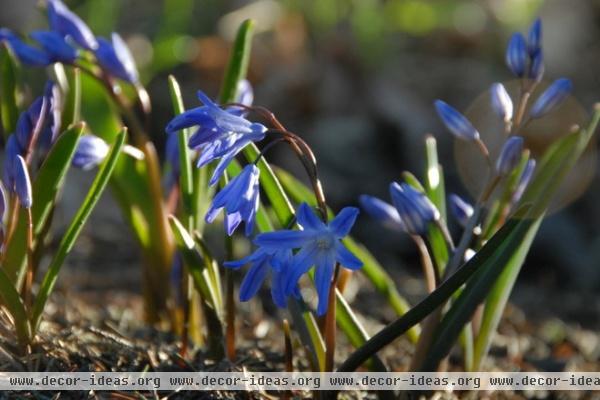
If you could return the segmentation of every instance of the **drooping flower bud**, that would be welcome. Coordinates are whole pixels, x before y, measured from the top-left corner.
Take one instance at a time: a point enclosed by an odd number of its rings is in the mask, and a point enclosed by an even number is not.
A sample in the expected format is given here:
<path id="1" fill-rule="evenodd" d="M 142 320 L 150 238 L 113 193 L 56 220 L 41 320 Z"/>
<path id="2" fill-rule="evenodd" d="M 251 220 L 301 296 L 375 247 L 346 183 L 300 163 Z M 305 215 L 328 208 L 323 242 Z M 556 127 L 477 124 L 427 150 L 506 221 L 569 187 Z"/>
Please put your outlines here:
<path id="1" fill-rule="evenodd" d="M 529 113 L 531 118 L 539 118 L 547 114 L 557 108 L 566 98 L 572 92 L 572 84 L 570 80 L 565 78 L 562 78 L 557 80 L 544 91 L 537 99 L 531 108 Z"/>
<path id="2" fill-rule="evenodd" d="M 19 155 L 14 159 L 15 185 L 15 191 L 18 197 L 20 203 L 22 207 L 26 208 L 30 208 L 32 205 L 32 190 L 30 178 L 27 166 L 24 159 Z"/>
<path id="3" fill-rule="evenodd" d="M 60 0 L 48 0 L 48 11 L 49 23 L 52 30 L 60 34 L 64 37 L 69 37 L 80 46 L 87 50 L 93 51 L 99 46 L 94 35 L 85 22 L 75 14 Z"/>
<path id="4" fill-rule="evenodd" d="M 436 207 L 431 202 L 423 193 L 419 192 L 406 183 L 400 184 L 393 182 L 390 186 L 390 194 L 394 204 L 408 232 L 415 235 L 422 235 L 426 233 L 429 223 L 440 219 L 440 214 Z"/>
<path id="5" fill-rule="evenodd" d="M 359 198 L 360 205 L 367 213 L 371 217 L 388 228 L 399 231 L 404 231 L 405 227 L 403 222 L 395 207 L 388 203 L 373 196 L 365 195 L 361 195 Z"/>
<path id="6" fill-rule="evenodd" d="M 454 217 L 461 226 L 465 227 L 469 219 L 473 215 L 474 211 L 473 207 L 467 202 L 456 194 L 450 194 L 449 197 L 449 208 Z"/>
<path id="7" fill-rule="evenodd" d="M 518 164 L 521 158 L 523 150 L 523 138 L 519 136 L 511 136 L 505 143 L 498 157 L 496 164 L 496 172 L 501 176 L 505 176 L 509 174 Z"/>
<path id="8" fill-rule="evenodd" d="M 110 74 L 127 82 L 135 84 L 139 81 L 139 77 L 136 65 L 132 55 L 129 49 L 121 37 L 116 33 L 112 33 L 111 38 L 111 42 L 103 38 L 98 38 L 98 48 L 95 53 L 97 59 L 101 66 Z"/>
<path id="9" fill-rule="evenodd" d="M 508 122 L 512 119 L 513 115 L 513 104 L 511 98 L 507 92 L 504 86 L 500 83 L 494 83 L 491 87 L 490 94 L 492 107 L 494 111 L 504 122 Z"/>
<path id="10" fill-rule="evenodd" d="M 6 210 L 7 202 L 6 191 L 5 193 L 4 184 L 3 186 L 1 182 L 0 184 L 0 225 L 2 225 L 2 221 L 3 221 Z"/>
<path id="11" fill-rule="evenodd" d="M 479 140 L 479 133 L 467 118 L 455 109 L 443 101 L 437 99 L 434 103 L 438 114 L 444 124 L 449 131 L 458 138 L 465 140 Z"/>
<path id="12" fill-rule="evenodd" d="M 29 66 L 40 67 L 48 66 L 51 62 L 49 55 L 44 51 L 30 45 L 26 43 L 16 36 L 12 35 L 6 39 L 18 60 L 22 63 Z"/>
<path id="13" fill-rule="evenodd" d="M 88 170 L 100 164 L 108 154 L 109 150 L 109 145 L 102 139 L 94 135 L 88 135 L 83 135 L 80 139 L 75 153 L 72 160 L 72 165 L 83 170 Z"/>
<path id="14" fill-rule="evenodd" d="M 516 33 L 511 36 L 508 44 L 506 54 L 506 63 L 511 72 L 518 77 L 522 77 L 524 75 L 527 62 L 528 54 L 525 39 L 521 33 Z"/>

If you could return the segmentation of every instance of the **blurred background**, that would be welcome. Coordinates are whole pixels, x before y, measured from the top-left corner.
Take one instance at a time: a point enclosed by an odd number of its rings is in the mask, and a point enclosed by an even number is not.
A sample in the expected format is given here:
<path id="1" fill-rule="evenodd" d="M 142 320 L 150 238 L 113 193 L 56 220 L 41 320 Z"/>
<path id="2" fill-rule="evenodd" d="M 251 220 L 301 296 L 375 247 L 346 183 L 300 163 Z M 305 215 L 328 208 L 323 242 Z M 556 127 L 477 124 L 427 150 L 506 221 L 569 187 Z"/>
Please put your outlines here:
<path id="1" fill-rule="evenodd" d="M 255 102 L 271 109 L 290 130 L 300 134 L 315 148 L 327 197 L 334 208 L 357 204 L 358 195 L 366 193 L 387 199 L 388 182 L 401 179 L 401 171 L 408 170 L 422 177 L 424 133 L 432 133 L 437 138 L 446 176 L 446 190 L 469 197 L 469 192 L 458 172 L 453 139 L 440 123 L 431 104 L 438 97 L 464 111 L 495 81 L 506 82 L 512 79 L 504 63 L 505 46 L 512 31 L 526 32 L 532 21 L 539 15 L 544 23 L 543 43 L 548 81 L 564 76 L 573 79 L 575 96 L 586 111 L 600 98 L 600 1 L 588 0 L 332 0 L 324 1 L 288 0 L 227 1 L 221 0 L 65 0 L 101 36 L 119 31 L 131 48 L 153 100 L 154 139 L 160 149 L 165 148 L 163 128 L 172 116 L 167 86 L 167 74 L 174 74 L 182 86 L 187 107 L 196 106 L 195 91 L 201 89 L 213 97 L 217 94 L 233 35 L 240 22 L 249 17 L 258 21 L 249 77 L 255 89 Z M 589 178 L 577 185 L 588 191 L 545 221 L 529 257 L 512 300 L 536 313 L 557 313 L 586 325 L 598 327 L 600 311 L 600 181 L 596 164 L 588 167 Z M 98 207 L 75 256 L 70 258 L 75 288 L 97 290 L 105 283 L 90 278 L 93 271 L 115 263 L 121 266 L 113 273 L 122 280 L 139 273 L 138 256 L 133 239 L 123 227 L 117 207 L 108 198 L 103 200 L 108 206 Z M 390 271 L 404 281 L 403 289 L 413 295 L 421 294 L 416 251 L 406 237 L 386 230 L 363 215 L 356 226 L 356 234 Z M 24 32 L 46 27 L 45 17 L 34 0 L 0 0 L 0 25 Z M 304 176 L 292 153 L 282 147 L 280 153 L 270 153 L 273 162 Z M 64 195 L 66 214 L 80 201 L 83 190 L 73 183 Z M 85 186 L 91 177 L 76 171 L 71 178 Z"/>

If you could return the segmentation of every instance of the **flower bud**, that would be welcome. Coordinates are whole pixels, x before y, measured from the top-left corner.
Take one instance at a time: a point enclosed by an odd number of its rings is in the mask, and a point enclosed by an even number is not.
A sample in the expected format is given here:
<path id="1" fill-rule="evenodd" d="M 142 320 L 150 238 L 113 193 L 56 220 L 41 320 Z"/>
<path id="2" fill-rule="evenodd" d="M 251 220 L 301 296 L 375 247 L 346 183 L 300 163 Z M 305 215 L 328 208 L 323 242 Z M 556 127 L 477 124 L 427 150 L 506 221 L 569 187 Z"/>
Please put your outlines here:
<path id="1" fill-rule="evenodd" d="M 360 205 L 372 218 L 388 228 L 399 231 L 404 231 L 405 227 L 403 222 L 398 213 L 395 207 L 373 196 L 365 195 L 361 195 L 359 198 Z"/>
<path id="2" fill-rule="evenodd" d="M 72 160 L 72 165 L 83 170 L 88 170 L 100 164 L 108 154 L 109 150 L 108 144 L 102 139 L 93 135 L 83 135 L 79 141 L 77 148 Z"/>
<path id="3" fill-rule="evenodd" d="M 492 107 L 494 111 L 504 122 L 508 122 L 512 119 L 513 113 L 513 104 L 511 98 L 507 92 L 504 86 L 500 83 L 494 83 L 491 87 L 490 93 L 491 97 L 491 101 Z"/>
<path id="4" fill-rule="evenodd" d="M 8 43 L 19 61 L 24 64 L 29 66 L 40 67 L 48 66 L 51 62 L 49 55 L 45 52 L 24 42 L 16 36 L 12 36 L 7 39 Z"/>
<path id="5" fill-rule="evenodd" d="M 525 40 L 521 33 L 514 33 L 509 41 L 506 53 L 506 63 L 511 72 L 518 77 L 522 77 L 524 75 L 528 56 Z"/>
<path id="6" fill-rule="evenodd" d="M 529 113 L 532 118 L 539 118 L 556 109 L 566 98 L 572 92 L 572 84 L 570 80 L 565 78 L 562 78 L 557 80 L 544 91 L 537 99 L 531 108 Z"/>
<path id="7" fill-rule="evenodd" d="M 400 217 L 404 224 L 408 233 L 416 235 L 422 235 L 426 234 L 429 223 L 440 219 L 440 214 L 436 207 L 431 202 L 423 193 L 419 192 L 406 183 L 400 184 L 393 182 L 390 186 L 390 194 Z"/>
<path id="8" fill-rule="evenodd" d="M 467 202 L 457 195 L 452 193 L 449 197 L 449 208 L 454 217 L 461 226 L 465 227 L 469 219 L 473 215 L 474 211 L 473 207 Z"/>
<path id="9" fill-rule="evenodd" d="M 536 165 L 536 161 L 534 159 L 530 159 L 524 169 L 522 173 L 518 183 L 512 196 L 511 202 L 514 204 L 520 200 L 533 176 L 535 169 Z"/>
<path id="10" fill-rule="evenodd" d="M 3 221 L 6 210 L 7 202 L 6 191 L 5 193 L 4 184 L 3 186 L 1 182 L 0 184 L 0 225 L 2 225 L 2 221 Z"/>
<path id="11" fill-rule="evenodd" d="M 99 46 L 93 33 L 84 21 L 75 14 L 60 0 L 48 0 L 48 13 L 50 28 L 64 37 L 69 37 L 76 43 L 83 48 L 92 51 Z"/>
<path id="12" fill-rule="evenodd" d="M 527 46 L 529 54 L 532 59 L 536 54 L 541 53 L 542 29 L 542 23 L 540 18 L 537 18 L 532 25 L 529 31 L 528 35 L 528 39 Z"/>
<path id="13" fill-rule="evenodd" d="M 103 38 L 98 38 L 98 48 L 95 54 L 100 65 L 109 73 L 114 76 L 127 82 L 135 84 L 139 81 L 139 75 L 132 55 L 129 49 L 121 37 L 116 32 L 111 34 L 112 43 Z"/>
<path id="14" fill-rule="evenodd" d="M 31 183 L 27 166 L 24 159 L 18 154 L 14 160 L 15 184 L 15 191 L 18 197 L 19 201 L 24 208 L 30 208 L 32 205 L 32 190 Z"/>
<path id="15" fill-rule="evenodd" d="M 434 103 L 438 114 L 445 126 L 452 134 L 461 139 L 466 140 L 479 140 L 479 132 L 474 127 L 468 119 L 455 109 L 443 101 L 437 99 Z"/>
<path id="16" fill-rule="evenodd" d="M 8 137 L 5 148 L 5 153 L 3 175 L 4 184 L 8 190 L 13 191 L 14 189 L 14 184 L 15 174 L 14 170 L 15 158 L 22 153 L 23 149 L 19 145 L 18 141 L 15 134 L 12 134 Z"/>
<path id="17" fill-rule="evenodd" d="M 522 153 L 523 149 L 523 138 L 518 136 L 511 136 L 505 143 L 501 151 L 496 163 L 496 169 L 497 173 L 501 176 L 505 176 L 509 174 L 518 164 L 521 158 Z"/>
<path id="18" fill-rule="evenodd" d="M 545 69 L 542 52 L 541 51 L 532 56 L 528 74 L 529 78 L 536 82 L 540 82 L 543 77 Z"/>

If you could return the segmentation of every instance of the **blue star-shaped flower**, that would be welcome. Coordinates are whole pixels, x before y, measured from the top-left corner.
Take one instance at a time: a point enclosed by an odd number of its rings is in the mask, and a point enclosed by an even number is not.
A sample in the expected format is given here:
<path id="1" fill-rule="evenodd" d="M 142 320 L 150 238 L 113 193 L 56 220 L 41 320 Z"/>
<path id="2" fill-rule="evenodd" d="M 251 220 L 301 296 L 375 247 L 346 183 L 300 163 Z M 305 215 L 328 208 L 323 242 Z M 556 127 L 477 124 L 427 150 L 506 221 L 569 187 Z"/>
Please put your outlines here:
<path id="1" fill-rule="evenodd" d="M 189 138 L 188 147 L 201 153 L 197 163 L 198 167 L 204 166 L 214 160 L 221 159 L 218 164 L 209 183 L 213 185 L 218 181 L 223 172 L 234 157 L 246 146 L 250 143 L 260 141 L 265 137 L 266 127 L 259 123 L 254 123 L 239 115 L 234 111 L 223 110 L 202 92 L 198 91 L 198 97 L 204 105 L 187 111 L 175 117 L 166 127 L 167 133 L 173 133 L 186 128 L 197 126 L 197 131 Z"/>
<path id="2" fill-rule="evenodd" d="M 286 293 L 291 293 L 302 275 L 308 272 L 312 266 L 316 266 L 314 279 L 319 299 L 317 314 L 322 316 L 327 310 L 329 293 L 336 262 L 345 267 L 354 270 L 362 267 L 362 262 L 343 245 L 340 240 L 347 236 L 359 213 L 359 209 L 352 207 L 345 207 L 332 221 L 327 224 L 320 220 L 305 202 L 299 208 L 297 214 L 297 221 L 303 230 L 283 230 L 261 234 L 256 237 L 255 244 L 271 251 L 285 249 L 300 249 L 294 257 L 292 268 L 290 273 L 286 280 Z"/>

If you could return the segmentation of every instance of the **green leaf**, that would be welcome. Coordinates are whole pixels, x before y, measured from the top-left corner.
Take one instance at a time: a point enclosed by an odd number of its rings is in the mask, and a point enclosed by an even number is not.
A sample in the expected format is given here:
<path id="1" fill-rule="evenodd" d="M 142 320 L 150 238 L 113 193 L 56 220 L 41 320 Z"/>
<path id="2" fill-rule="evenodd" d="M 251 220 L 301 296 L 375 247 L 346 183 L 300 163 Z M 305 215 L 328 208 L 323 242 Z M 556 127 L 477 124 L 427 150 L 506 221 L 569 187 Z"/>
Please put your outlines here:
<path id="1" fill-rule="evenodd" d="M 80 137 L 85 127 L 83 123 L 70 128 L 59 136 L 49 152 L 38 172 L 32 185 L 33 199 L 32 213 L 34 228 L 34 240 L 41 233 L 48 219 L 55 204 L 56 198 L 63 185 Z M 20 287 L 25 272 L 27 221 L 25 211 L 22 210 L 13 235 L 6 248 L 4 263 L 5 272 L 10 278 L 12 282 L 17 282 L 16 287 Z"/>
<path id="2" fill-rule="evenodd" d="M 64 109 L 62 114 L 63 116 L 62 126 L 68 126 L 74 123 L 81 121 L 82 86 L 82 79 L 80 70 L 76 68 L 70 69 L 67 75 L 68 79 L 68 88 L 66 95 Z M 87 79 L 91 79 L 88 76 Z"/>
<path id="3" fill-rule="evenodd" d="M 544 155 L 538 164 L 536 173 L 524 195 L 522 202 L 534 202 L 535 206 L 532 215 L 541 219 L 554 194 L 562 182 L 567 176 L 589 143 L 596 130 L 600 117 L 600 111 L 596 105 L 595 112 L 588 126 L 585 130 L 578 129 L 566 137 L 556 142 Z M 478 370 L 487 354 L 493 335 L 496 330 L 509 297 L 535 234 L 534 230 L 507 265 L 497 280 L 487 297 L 478 337 L 476 338 L 474 356 L 474 370 Z"/>
<path id="4" fill-rule="evenodd" d="M 169 220 L 174 235 L 177 248 L 181 254 L 190 273 L 196 287 L 203 297 L 219 315 L 220 311 L 220 302 L 218 294 L 219 289 L 215 287 L 214 283 L 211 278 L 209 272 L 209 267 L 208 263 L 212 262 L 201 255 L 196 246 L 194 239 L 176 217 L 170 215 Z"/>
<path id="5" fill-rule="evenodd" d="M 44 277 L 34 304 L 31 318 L 34 331 L 38 328 L 45 305 L 55 285 L 60 270 L 66 257 L 71 250 L 77 239 L 83 227 L 94 208 L 107 185 L 124 146 L 127 133 L 124 129 L 118 136 L 105 160 L 98 171 L 90 189 L 64 235 Z"/>
<path id="6" fill-rule="evenodd" d="M 229 63 L 221 87 L 221 91 L 219 99 L 222 104 L 234 102 L 237 96 L 238 83 L 246 77 L 251 52 L 252 40 L 254 28 L 254 20 L 245 20 L 240 26 L 237 32 L 236 38 L 232 48 L 232 53 L 229 59 Z"/>
<path id="7" fill-rule="evenodd" d="M 188 222 L 188 230 L 192 230 L 196 225 L 194 222 L 193 207 L 193 175 L 191 157 L 190 151 L 187 144 L 190 134 L 189 129 L 185 129 L 177 133 L 178 137 L 180 171 L 179 184 L 183 209 L 183 220 Z M 170 92 L 174 114 L 178 115 L 184 112 L 185 108 L 183 102 L 179 85 L 175 78 L 171 75 L 168 79 Z"/>
<path id="8" fill-rule="evenodd" d="M 19 342 L 23 346 L 29 344 L 31 337 L 31 330 L 27 313 L 25 307 L 19 294 L 13 285 L 10 279 L 1 266 L 0 269 L 0 297 L 3 303 L 10 314 L 15 324 L 15 328 Z"/>
<path id="9" fill-rule="evenodd" d="M 14 132 L 19 115 L 18 104 L 18 90 L 19 64 L 7 42 L 3 42 L 0 46 L 0 110 L 0 114 L 2 122 L 2 126 L 5 139 Z"/>
<path id="10" fill-rule="evenodd" d="M 523 236 L 529 225 L 531 225 L 531 220 L 521 219 L 515 219 L 507 222 L 478 253 L 447 279 L 434 291 L 405 314 L 384 328 L 353 353 L 340 367 L 337 371 L 344 372 L 350 372 L 355 370 L 377 352 L 413 327 L 444 303 L 466 282 L 475 274 L 489 267 L 492 256 L 497 257 L 508 256 L 497 249 L 506 241 L 513 240 L 518 235 Z"/>
<path id="11" fill-rule="evenodd" d="M 443 220 L 447 222 L 446 205 L 446 197 L 443 171 L 441 166 L 438 161 L 437 145 L 434 137 L 428 134 L 425 139 L 426 157 L 425 186 L 425 190 L 429 198 L 437 208 L 439 211 Z"/>

